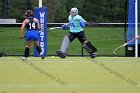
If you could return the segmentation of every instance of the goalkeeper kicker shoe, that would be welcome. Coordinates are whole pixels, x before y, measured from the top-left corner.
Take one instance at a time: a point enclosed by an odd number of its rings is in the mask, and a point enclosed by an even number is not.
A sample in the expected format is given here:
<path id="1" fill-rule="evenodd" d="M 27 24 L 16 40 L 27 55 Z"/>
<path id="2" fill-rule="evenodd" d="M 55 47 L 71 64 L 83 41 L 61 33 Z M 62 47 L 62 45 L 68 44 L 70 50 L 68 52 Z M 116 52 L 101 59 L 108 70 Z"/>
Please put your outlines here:
<path id="1" fill-rule="evenodd" d="M 61 58 L 65 58 L 66 56 L 67 55 L 60 50 L 56 50 L 58 51 L 56 52 L 59 57 Z"/>
<path id="2" fill-rule="evenodd" d="M 95 52 L 90 54 L 91 58 L 95 58 L 96 57 L 96 53 Z"/>

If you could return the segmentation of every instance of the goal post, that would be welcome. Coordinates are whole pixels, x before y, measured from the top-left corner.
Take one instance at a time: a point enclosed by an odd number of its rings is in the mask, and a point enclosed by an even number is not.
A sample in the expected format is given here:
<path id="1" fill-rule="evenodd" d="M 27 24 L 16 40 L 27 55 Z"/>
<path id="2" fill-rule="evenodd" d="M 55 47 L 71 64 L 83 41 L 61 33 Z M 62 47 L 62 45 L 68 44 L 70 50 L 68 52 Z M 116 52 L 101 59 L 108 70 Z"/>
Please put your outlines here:
<path id="1" fill-rule="evenodd" d="M 39 0 L 39 7 L 42 7 L 42 0 Z"/>
<path id="2" fill-rule="evenodd" d="M 138 35 L 138 0 L 135 0 L 135 37 L 139 36 Z M 136 39 L 135 42 L 135 57 L 138 57 L 138 39 Z"/>
<path id="3" fill-rule="evenodd" d="M 42 51 L 44 54 L 44 56 L 47 56 L 47 8 L 46 7 L 42 7 L 42 0 L 39 0 L 39 7 L 35 7 L 34 9 L 34 13 L 35 19 L 36 17 L 39 21 L 40 25 L 40 32 L 39 30 L 40 33 L 39 42 L 40 48 L 41 46 Z M 34 46 L 34 55 L 35 57 L 39 57 L 40 56 L 36 48 Z"/>
<path id="4" fill-rule="evenodd" d="M 140 0 L 129 0 L 129 4 L 128 11 L 129 9 L 128 14 L 128 29 L 126 37 L 126 42 L 127 42 L 136 37 L 139 35 L 140 35 L 140 32 L 138 28 L 139 28 L 138 24 L 139 26 L 139 21 L 138 21 L 140 18 L 139 19 L 140 15 L 140 12 L 137 11 L 140 11 Z M 125 52 L 126 56 L 130 57 L 128 56 L 136 57 L 140 57 L 140 40 L 138 39 L 136 39 L 136 40 L 132 42 L 126 46 L 126 54 Z"/>

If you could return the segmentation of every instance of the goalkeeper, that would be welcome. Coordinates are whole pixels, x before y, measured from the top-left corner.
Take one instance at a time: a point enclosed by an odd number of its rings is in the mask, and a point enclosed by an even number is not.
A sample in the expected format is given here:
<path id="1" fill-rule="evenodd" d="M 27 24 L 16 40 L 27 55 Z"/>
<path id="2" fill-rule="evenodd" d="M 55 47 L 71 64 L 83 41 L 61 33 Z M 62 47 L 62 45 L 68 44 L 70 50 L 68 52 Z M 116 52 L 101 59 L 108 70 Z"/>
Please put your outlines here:
<path id="1" fill-rule="evenodd" d="M 62 25 L 62 29 L 65 30 L 69 29 L 70 27 L 70 33 L 66 36 L 64 38 L 62 42 L 60 50 L 57 50 L 57 55 L 61 58 L 65 58 L 66 56 L 66 52 L 68 47 L 71 41 L 72 42 L 75 38 L 79 38 L 78 39 L 81 43 L 83 48 L 90 54 L 91 58 L 95 58 L 96 56 L 96 52 L 97 50 L 90 41 L 87 41 L 86 36 L 85 36 L 83 27 L 85 26 L 86 21 L 79 15 L 78 14 L 78 9 L 75 7 L 71 9 L 69 17 L 68 16 L 69 23 L 67 24 Z"/>
<path id="2" fill-rule="evenodd" d="M 26 60 L 29 55 L 29 49 L 31 45 L 32 40 L 33 41 L 35 46 L 41 57 L 43 60 L 45 58 L 42 51 L 40 46 L 39 45 L 39 41 L 38 43 L 39 37 L 39 33 L 38 29 L 40 28 L 39 22 L 35 17 L 34 19 L 32 10 L 27 10 L 25 15 L 26 19 L 23 21 L 20 31 L 20 38 L 24 38 L 24 33 L 23 35 L 24 31 L 24 28 L 27 27 L 26 36 L 26 46 L 24 52 L 24 58 L 23 56 L 22 60 Z"/>

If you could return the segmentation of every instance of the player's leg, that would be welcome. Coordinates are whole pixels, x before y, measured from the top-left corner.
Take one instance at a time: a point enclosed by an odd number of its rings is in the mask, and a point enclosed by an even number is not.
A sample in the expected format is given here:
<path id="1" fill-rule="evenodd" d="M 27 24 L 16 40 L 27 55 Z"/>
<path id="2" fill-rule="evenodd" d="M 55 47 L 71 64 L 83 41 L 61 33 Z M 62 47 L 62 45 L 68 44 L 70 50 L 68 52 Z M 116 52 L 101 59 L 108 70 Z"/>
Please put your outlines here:
<path id="1" fill-rule="evenodd" d="M 34 44 L 37 50 L 41 57 L 41 59 L 44 59 L 45 57 L 40 46 L 39 47 L 39 42 L 38 41 L 34 41 Z"/>
<path id="2" fill-rule="evenodd" d="M 27 41 L 26 44 L 26 46 L 24 52 L 24 58 L 23 56 L 22 60 L 27 60 L 27 58 L 29 55 L 29 50 L 31 43 L 31 41 Z"/>
<path id="3" fill-rule="evenodd" d="M 79 32 L 78 34 L 77 32 L 77 37 L 81 43 L 83 48 L 89 53 L 92 58 L 95 58 L 96 57 L 96 53 L 97 49 L 93 46 L 94 45 L 90 43 L 92 42 L 86 40 L 86 36 L 85 36 L 84 32 Z"/>
<path id="4" fill-rule="evenodd" d="M 26 60 L 29 55 L 29 50 L 31 43 L 31 35 L 29 31 L 26 31 L 26 46 L 24 50 L 24 54 L 22 60 Z"/>
<path id="5" fill-rule="evenodd" d="M 38 31 L 34 31 L 33 38 L 32 38 L 34 42 L 34 45 L 36 48 L 41 57 L 41 59 L 44 59 L 45 57 L 40 46 L 39 45 L 39 32 Z"/>
<path id="6" fill-rule="evenodd" d="M 62 42 L 60 50 L 57 51 L 57 55 L 61 58 L 65 58 L 66 57 L 66 53 L 69 46 L 70 42 L 72 42 L 76 37 L 74 33 L 71 33 L 67 36 L 65 36 Z"/>

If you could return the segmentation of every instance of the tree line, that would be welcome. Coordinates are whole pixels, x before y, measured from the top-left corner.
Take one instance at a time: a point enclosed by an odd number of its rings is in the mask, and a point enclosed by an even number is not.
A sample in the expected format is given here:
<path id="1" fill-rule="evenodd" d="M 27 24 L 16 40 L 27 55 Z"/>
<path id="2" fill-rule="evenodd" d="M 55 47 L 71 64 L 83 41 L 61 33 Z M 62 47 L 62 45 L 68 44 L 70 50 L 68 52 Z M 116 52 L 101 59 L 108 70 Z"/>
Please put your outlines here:
<path id="1" fill-rule="evenodd" d="M 48 22 L 67 22 L 68 16 L 69 16 L 69 12 L 72 7 L 77 7 L 79 11 L 79 15 L 80 15 L 86 20 L 89 22 L 124 22 L 125 16 L 125 12 L 126 0 L 43 0 L 43 6 L 47 7 L 48 15 Z M 8 0 L 8 18 L 13 18 L 17 19 L 17 22 L 22 22 L 22 19 L 23 21 L 25 11 L 29 8 L 29 3 L 27 7 L 27 0 Z M 38 7 L 38 0 L 30 0 L 30 9 L 34 10 L 33 9 L 34 7 Z M 0 18 L 2 18 L 2 8 L 0 8 Z M 2 6 L 2 2 L 0 2 L 0 6 Z"/>

